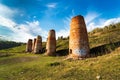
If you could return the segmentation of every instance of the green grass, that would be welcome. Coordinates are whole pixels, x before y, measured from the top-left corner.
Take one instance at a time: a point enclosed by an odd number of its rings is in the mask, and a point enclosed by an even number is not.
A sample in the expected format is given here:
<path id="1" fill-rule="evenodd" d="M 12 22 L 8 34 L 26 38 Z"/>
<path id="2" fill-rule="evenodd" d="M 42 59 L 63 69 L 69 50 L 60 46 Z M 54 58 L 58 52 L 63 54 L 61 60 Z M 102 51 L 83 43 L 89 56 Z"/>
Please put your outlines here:
<path id="1" fill-rule="evenodd" d="M 101 34 L 96 35 L 92 34 L 94 35 L 89 35 L 89 40 L 90 46 L 91 48 L 102 45 L 107 44 L 111 43 L 110 42 L 114 43 L 120 41 L 120 29 L 113 29 L 111 30 L 110 30 L 106 32 L 98 32 Z"/>
<path id="2" fill-rule="evenodd" d="M 23 45 L 16 47 L 6 49 L 0 50 L 1 53 L 7 53 L 5 52 L 10 53 L 21 53 L 25 52 L 26 46 L 24 43 Z"/>
<path id="3" fill-rule="evenodd" d="M 5 57 L 1 57 L 0 60 L 0 80 L 96 80 L 96 76 L 100 76 L 101 80 L 119 80 L 120 78 L 120 58 L 120 48 L 118 48 L 110 54 L 105 55 L 103 56 L 99 56 L 94 58 L 90 58 L 83 60 L 69 61 L 71 60 L 64 61 L 64 58 L 66 57 L 50 57 L 42 55 L 28 54 L 22 54 L 18 53 L 10 56 Z"/>

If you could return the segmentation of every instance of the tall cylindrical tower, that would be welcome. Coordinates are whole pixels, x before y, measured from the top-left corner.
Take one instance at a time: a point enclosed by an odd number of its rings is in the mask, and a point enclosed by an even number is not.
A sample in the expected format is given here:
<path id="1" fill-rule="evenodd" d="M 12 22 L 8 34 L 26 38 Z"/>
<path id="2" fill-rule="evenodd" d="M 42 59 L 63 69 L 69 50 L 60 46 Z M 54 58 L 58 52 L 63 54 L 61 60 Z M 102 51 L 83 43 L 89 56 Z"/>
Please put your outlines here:
<path id="1" fill-rule="evenodd" d="M 29 39 L 26 46 L 26 52 L 32 52 L 32 39 Z"/>
<path id="2" fill-rule="evenodd" d="M 53 56 L 55 55 L 56 49 L 56 39 L 55 30 L 51 29 L 53 30 L 50 30 L 48 35 L 46 47 L 46 55 Z"/>
<path id="3" fill-rule="evenodd" d="M 42 49 L 42 37 L 38 35 L 36 41 L 34 49 L 34 51 L 32 52 L 37 53 L 41 53 Z"/>
<path id="4" fill-rule="evenodd" d="M 70 32 L 69 47 L 69 53 L 73 55 L 74 57 L 79 58 L 83 58 L 88 56 L 90 50 L 89 49 L 88 35 L 87 32 L 85 22 L 83 16 L 79 15 L 74 17 L 73 17 L 71 21 L 70 28 Z"/>

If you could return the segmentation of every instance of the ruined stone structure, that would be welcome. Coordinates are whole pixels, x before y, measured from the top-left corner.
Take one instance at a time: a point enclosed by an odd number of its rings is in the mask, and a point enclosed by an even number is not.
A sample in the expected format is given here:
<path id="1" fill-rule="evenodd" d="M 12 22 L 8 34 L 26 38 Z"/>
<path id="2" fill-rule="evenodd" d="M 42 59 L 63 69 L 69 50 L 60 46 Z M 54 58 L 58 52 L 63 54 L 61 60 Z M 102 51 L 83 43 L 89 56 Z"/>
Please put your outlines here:
<path id="1" fill-rule="evenodd" d="M 55 30 L 50 30 L 48 35 L 46 47 L 46 55 L 53 56 L 55 55 L 56 49 L 56 39 Z"/>
<path id="2" fill-rule="evenodd" d="M 69 39 L 70 37 L 69 42 L 69 50 L 70 56 L 71 54 L 73 58 L 78 58 L 76 59 L 88 57 L 90 49 L 89 51 L 89 47 L 88 36 L 85 23 L 83 16 L 79 15 L 77 16 L 76 16 L 72 18 L 70 26 L 71 26 L 70 29 L 70 35 Z"/>
<path id="3" fill-rule="evenodd" d="M 32 39 L 29 39 L 26 46 L 26 52 L 32 52 Z"/>
<path id="4" fill-rule="evenodd" d="M 34 49 L 33 52 L 36 53 L 41 53 L 42 51 L 42 40 L 41 36 L 38 35 L 36 40 L 35 43 Z"/>
<path id="5" fill-rule="evenodd" d="M 35 37 L 33 43 L 32 47 L 32 51 L 34 51 L 35 47 L 36 39 Z"/>

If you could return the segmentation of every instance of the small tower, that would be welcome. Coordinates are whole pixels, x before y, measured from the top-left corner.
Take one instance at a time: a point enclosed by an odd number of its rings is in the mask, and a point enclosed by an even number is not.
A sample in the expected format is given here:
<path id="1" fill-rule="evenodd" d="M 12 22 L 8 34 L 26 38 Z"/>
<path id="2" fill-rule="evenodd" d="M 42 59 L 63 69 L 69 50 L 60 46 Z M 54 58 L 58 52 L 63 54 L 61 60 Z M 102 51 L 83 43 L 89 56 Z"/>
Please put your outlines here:
<path id="1" fill-rule="evenodd" d="M 29 39 L 26 46 L 26 52 L 32 52 L 32 39 Z"/>
<path id="2" fill-rule="evenodd" d="M 42 37 L 38 35 L 36 41 L 35 42 L 34 51 L 32 51 L 36 54 L 37 53 L 41 53 L 42 49 Z"/>
<path id="3" fill-rule="evenodd" d="M 50 30 L 48 35 L 46 47 L 46 55 L 53 56 L 55 55 L 56 49 L 56 39 L 55 30 L 51 29 L 53 30 Z"/>

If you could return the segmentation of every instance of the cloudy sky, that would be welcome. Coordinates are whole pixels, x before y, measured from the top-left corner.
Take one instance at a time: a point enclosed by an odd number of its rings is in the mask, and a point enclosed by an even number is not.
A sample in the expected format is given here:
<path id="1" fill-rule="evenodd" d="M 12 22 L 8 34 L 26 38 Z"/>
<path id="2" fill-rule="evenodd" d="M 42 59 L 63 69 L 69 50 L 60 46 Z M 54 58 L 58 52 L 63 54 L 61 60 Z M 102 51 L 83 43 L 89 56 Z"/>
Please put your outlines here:
<path id="1" fill-rule="evenodd" d="M 72 17 L 78 15 L 82 15 L 84 16 L 88 32 L 89 31 L 90 31 L 97 27 L 103 27 L 112 23 L 112 24 L 115 23 L 120 22 L 120 0 L 0 0 L 0 38 L 5 38 L 3 39 L 10 40 L 20 42 L 28 42 L 26 41 L 30 38 L 32 38 L 32 39 L 38 35 L 41 35 L 44 41 L 46 40 L 48 33 L 50 29 L 55 29 L 56 31 L 56 36 L 63 36 L 65 37 L 69 35 L 69 27 L 70 21 Z"/>

